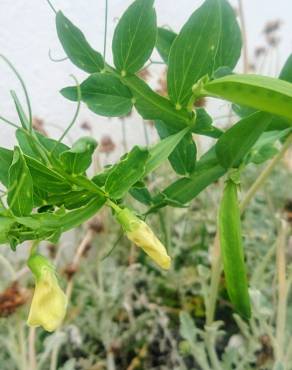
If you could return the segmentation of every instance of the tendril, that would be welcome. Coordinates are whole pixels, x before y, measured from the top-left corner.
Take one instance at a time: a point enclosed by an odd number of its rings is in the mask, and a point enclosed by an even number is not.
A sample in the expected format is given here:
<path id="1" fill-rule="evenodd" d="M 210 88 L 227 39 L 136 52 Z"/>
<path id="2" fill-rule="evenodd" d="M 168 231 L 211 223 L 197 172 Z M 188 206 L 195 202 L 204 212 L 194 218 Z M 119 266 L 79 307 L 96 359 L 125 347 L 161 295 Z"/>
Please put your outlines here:
<path id="1" fill-rule="evenodd" d="M 4 121 L 4 122 L 13 127 L 17 129 L 20 128 L 18 125 L 9 120 L 2 116 L 0 116 L 0 120 Z"/>
<path id="2" fill-rule="evenodd" d="M 29 130 L 31 133 L 32 129 L 32 112 L 31 105 L 27 89 L 25 84 L 24 81 L 19 73 L 14 66 L 5 56 L 1 54 L 0 57 L 1 58 L 2 58 L 11 69 L 14 73 L 19 81 L 22 87 L 25 97 L 27 105 L 29 117 Z"/>
<path id="3" fill-rule="evenodd" d="M 104 45 L 103 56 L 105 62 L 106 55 L 107 41 L 107 37 L 108 21 L 108 0 L 105 0 L 105 17 L 104 34 Z"/>
<path id="4" fill-rule="evenodd" d="M 48 55 L 50 60 L 57 63 L 60 62 L 62 62 L 69 59 L 67 56 L 62 58 L 55 58 L 52 56 L 51 49 L 49 49 Z"/>
<path id="5" fill-rule="evenodd" d="M 77 79 L 74 75 L 70 75 L 74 80 L 76 84 L 77 92 L 77 99 L 78 101 L 76 111 L 74 115 L 72 120 L 66 129 L 57 142 L 52 150 L 51 154 L 54 152 L 59 143 L 61 143 L 64 138 L 73 126 L 75 123 L 79 114 L 81 103 L 81 90 L 80 85 Z"/>
<path id="6" fill-rule="evenodd" d="M 46 0 L 48 4 L 55 14 L 57 14 L 57 12 L 56 8 L 55 8 L 50 0 Z"/>

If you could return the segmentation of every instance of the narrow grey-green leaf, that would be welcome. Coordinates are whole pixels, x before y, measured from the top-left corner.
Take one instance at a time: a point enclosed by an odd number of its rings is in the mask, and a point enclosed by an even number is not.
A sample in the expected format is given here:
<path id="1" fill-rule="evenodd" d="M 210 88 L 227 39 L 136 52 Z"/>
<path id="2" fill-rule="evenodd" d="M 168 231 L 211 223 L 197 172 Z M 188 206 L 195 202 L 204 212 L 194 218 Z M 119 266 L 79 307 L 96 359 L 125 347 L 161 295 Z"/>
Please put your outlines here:
<path id="1" fill-rule="evenodd" d="M 186 127 L 185 129 L 173 134 L 166 137 L 157 144 L 153 146 L 149 149 L 150 156 L 147 161 L 145 171 L 145 175 L 153 171 L 161 165 L 171 154 L 180 143 L 183 139 L 190 129 Z"/>
<path id="2" fill-rule="evenodd" d="M 136 146 L 114 167 L 110 171 L 105 184 L 105 190 L 112 198 L 117 199 L 123 197 L 126 193 L 135 183 L 143 178 L 145 171 L 146 163 L 149 157 L 149 153 L 148 150 L 139 148 L 140 147 Z"/>
<path id="3" fill-rule="evenodd" d="M 56 16 L 56 26 L 59 39 L 66 53 L 69 58 L 76 66 L 89 73 L 100 72 L 104 67 L 104 62 L 102 57 L 100 53 L 94 50 L 89 44 L 85 38 L 84 34 L 67 18 L 64 15 L 60 10 Z"/>
<path id="4" fill-rule="evenodd" d="M 174 128 L 178 130 L 182 129 L 189 125 L 191 120 L 191 114 L 184 109 L 180 110 L 181 111 L 176 110 L 172 103 L 167 99 L 154 92 L 144 81 L 135 76 L 131 76 L 129 77 L 123 78 L 123 82 L 129 87 L 135 99 L 135 106 L 137 110 L 141 115 L 144 119 L 151 120 L 161 120 L 165 122 L 168 126 Z"/>
<path id="5" fill-rule="evenodd" d="M 155 45 L 157 31 L 156 20 L 156 14 L 153 5 L 154 0 L 135 0 L 130 6 L 123 15 L 115 29 L 112 46 L 114 62 L 117 69 L 124 75 L 137 72 L 145 63 L 149 58 Z"/>
<path id="6" fill-rule="evenodd" d="M 92 156 L 97 146 L 96 140 L 90 137 L 84 137 L 79 139 L 73 144 L 72 148 L 65 152 L 61 153 L 59 158 L 63 165 L 65 170 L 71 174 L 82 174 L 88 169 L 91 164 L 92 160 Z"/>
<path id="7" fill-rule="evenodd" d="M 15 147 L 14 149 L 13 160 L 11 165 L 9 169 L 9 181 L 8 194 L 7 201 L 10 209 L 14 215 L 19 216 L 25 216 L 30 214 L 33 208 L 33 183 L 31 175 L 24 158 L 19 148 Z"/>
<path id="8" fill-rule="evenodd" d="M 85 102 L 90 110 L 97 114 L 105 116 L 116 117 L 127 115 L 131 111 L 133 104 L 131 91 L 116 77 L 110 74 L 94 73 L 80 85 L 82 102 Z M 61 90 L 61 94 L 70 100 L 77 101 L 78 97 L 76 85 L 71 87 L 67 87 Z"/>
<path id="9" fill-rule="evenodd" d="M 197 155 L 196 145 L 193 140 L 191 132 L 188 132 L 176 146 L 174 150 L 170 153 L 169 158 L 171 165 L 176 172 L 181 175 L 187 175 L 193 172 L 196 164 L 196 153 Z M 175 135 L 175 131 L 168 128 L 163 121 L 156 121 L 155 124 L 156 128 L 161 139 L 166 140 L 167 137 L 172 137 L 169 135 Z"/>
<path id="10" fill-rule="evenodd" d="M 169 65 L 167 77 L 168 89 L 169 97 L 178 108 L 187 105 L 192 94 L 192 86 L 202 77 L 207 74 L 211 75 L 214 69 L 215 59 L 219 44 L 221 33 L 221 9 L 219 0 L 206 0 L 201 7 L 194 12 L 175 39 L 170 51 L 169 60 Z"/>
<path id="11" fill-rule="evenodd" d="M 25 130 L 28 130 L 30 125 L 29 121 L 19 100 L 15 91 L 11 91 L 11 95 L 14 101 L 15 106 L 22 126 Z"/>
<path id="12" fill-rule="evenodd" d="M 257 112 L 241 120 L 233 126 L 220 137 L 216 144 L 216 153 L 219 162 L 225 169 L 239 166 L 241 161 L 248 153 L 261 135 L 266 129 L 272 120 L 272 116 L 270 114 L 262 112 Z"/>

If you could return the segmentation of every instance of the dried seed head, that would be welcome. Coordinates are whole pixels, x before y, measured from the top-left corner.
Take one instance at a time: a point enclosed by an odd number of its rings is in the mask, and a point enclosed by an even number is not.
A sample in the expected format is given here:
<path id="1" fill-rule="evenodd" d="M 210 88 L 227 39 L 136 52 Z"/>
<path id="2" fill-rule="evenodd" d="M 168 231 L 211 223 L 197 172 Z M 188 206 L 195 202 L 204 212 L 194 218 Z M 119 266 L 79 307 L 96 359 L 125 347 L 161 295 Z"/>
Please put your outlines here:
<path id="1" fill-rule="evenodd" d="M 106 153 L 108 154 L 114 151 L 116 146 L 114 142 L 113 141 L 110 136 L 106 135 L 102 137 L 100 142 L 99 151 L 102 153 Z"/>
<path id="2" fill-rule="evenodd" d="M 13 314 L 16 310 L 18 308 L 25 304 L 27 300 L 29 295 L 27 290 L 23 288 L 19 287 L 18 283 L 14 281 L 14 283 L 1 293 L 0 294 L 0 317 L 7 317 Z"/>

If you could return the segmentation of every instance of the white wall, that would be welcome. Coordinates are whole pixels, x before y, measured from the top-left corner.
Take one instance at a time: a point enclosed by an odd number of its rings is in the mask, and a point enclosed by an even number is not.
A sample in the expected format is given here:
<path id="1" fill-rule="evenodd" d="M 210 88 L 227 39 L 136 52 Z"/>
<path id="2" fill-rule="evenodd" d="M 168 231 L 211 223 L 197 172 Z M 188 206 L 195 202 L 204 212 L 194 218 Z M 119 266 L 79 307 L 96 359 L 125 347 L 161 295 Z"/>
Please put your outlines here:
<path id="1" fill-rule="evenodd" d="M 49 123 L 57 124 L 63 127 L 69 122 L 75 110 L 75 106 L 62 97 L 58 92 L 63 86 L 73 83 L 69 76 L 71 72 L 81 80 L 85 75 L 68 61 L 61 63 L 54 63 L 47 58 L 49 48 L 55 57 L 64 57 L 63 52 L 56 35 L 54 21 L 54 15 L 45 0 L 0 0 L 0 52 L 6 55 L 17 67 L 27 84 L 31 97 L 34 115 L 44 119 Z M 248 34 L 248 45 L 251 55 L 254 48 L 263 43 L 262 27 L 267 20 L 281 19 L 283 24 L 280 34 L 282 38 L 279 61 L 272 57 L 268 69 L 263 73 L 274 73 L 276 63 L 282 63 L 292 50 L 292 24 L 291 20 L 292 8 L 292 0 L 243 0 L 245 10 Z M 92 46 L 101 51 L 103 46 L 104 8 L 104 0 L 53 0 L 55 7 L 62 10 L 72 21 L 82 29 Z M 202 1 L 190 0 L 156 0 L 159 25 L 169 24 L 176 31 L 187 20 L 188 16 Z M 9 92 L 10 88 L 20 90 L 16 80 L 2 61 L 0 67 L 0 114 L 12 120 L 17 119 Z M 121 123 L 114 119 L 110 120 L 91 114 L 84 106 L 73 134 L 77 138 L 81 132 L 78 126 L 83 120 L 88 120 L 93 124 L 96 138 L 105 133 L 113 135 L 121 141 Z M 132 0 L 109 0 L 109 25 L 107 54 L 110 55 L 110 42 L 117 19 L 125 8 L 130 4 Z M 137 141 L 144 144 L 145 140 L 140 118 L 136 116 L 127 123 L 127 133 L 130 144 Z M 1 122 L 0 145 L 8 146 L 13 144 L 12 135 L 13 131 Z M 55 129 L 49 129 L 52 135 L 58 136 L 59 132 Z M 231 2 L 236 6 L 237 0 Z"/>

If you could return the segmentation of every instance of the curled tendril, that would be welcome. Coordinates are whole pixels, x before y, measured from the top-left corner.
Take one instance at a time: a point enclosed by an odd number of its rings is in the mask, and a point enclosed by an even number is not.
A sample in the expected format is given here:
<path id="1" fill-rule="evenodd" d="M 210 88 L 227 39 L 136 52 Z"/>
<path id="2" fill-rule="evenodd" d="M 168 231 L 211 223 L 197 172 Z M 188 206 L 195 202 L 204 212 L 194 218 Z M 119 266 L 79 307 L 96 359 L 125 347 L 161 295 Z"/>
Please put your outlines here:
<path id="1" fill-rule="evenodd" d="M 4 55 L 0 55 L 0 56 L 11 69 L 14 73 L 19 81 L 22 87 L 25 97 L 27 105 L 29 118 L 29 127 L 30 133 L 32 130 L 32 112 L 31 105 L 27 89 L 25 84 L 24 81 L 19 73 L 14 66 Z M 7 124 L 8 123 L 7 120 L 6 120 Z"/>
<path id="2" fill-rule="evenodd" d="M 54 152 L 59 143 L 61 143 L 64 138 L 68 133 L 75 123 L 79 114 L 81 103 L 81 90 L 80 85 L 77 79 L 74 75 L 70 75 L 74 80 L 76 84 L 77 92 L 77 99 L 78 101 L 76 110 L 72 120 L 57 142 L 52 150 L 51 154 Z"/>
<path id="3" fill-rule="evenodd" d="M 58 58 L 60 59 L 56 58 L 55 58 L 52 56 L 51 49 L 49 49 L 48 54 L 50 60 L 57 63 L 60 62 L 62 62 L 69 59 L 68 57 Z"/>
<path id="4" fill-rule="evenodd" d="M 50 0 L 46 0 L 48 4 L 55 14 L 57 14 L 57 12 L 56 8 L 55 8 Z"/>

